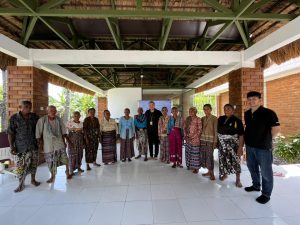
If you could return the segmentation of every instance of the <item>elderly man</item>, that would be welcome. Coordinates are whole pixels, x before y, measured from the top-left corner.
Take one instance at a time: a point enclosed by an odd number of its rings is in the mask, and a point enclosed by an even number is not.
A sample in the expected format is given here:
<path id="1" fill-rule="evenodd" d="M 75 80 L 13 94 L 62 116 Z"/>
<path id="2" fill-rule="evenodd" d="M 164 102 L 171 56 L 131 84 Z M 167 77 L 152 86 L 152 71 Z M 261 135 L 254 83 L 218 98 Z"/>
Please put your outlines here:
<path id="1" fill-rule="evenodd" d="M 20 192 L 24 189 L 25 185 L 25 179 L 30 172 L 31 176 L 31 183 L 35 186 L 39 186 L 41 182 L 37 182 L 35 178 L 38 162 L 38 151 L 37 142 L 35 136 L 35 131 L 38 118 L 36 114 L 31 112 L 32 104 L 30 101 L 21 101 L 19 107 L 20 111 L 12 116 L 9 121 L 8 132 L 8 136 L 11 150 L 11 154 L 17 155 L 17 168 L 16 172 L 19 179 L 19 186 L 13 191 Z"/>
<path id="2" fill-rule="evenodd" d="M 47 183 L 51 183 L 54 182 L 56 173 L 58 167 L 62 165 L 66 165 L 66 173 L 67 179 L 71 179 L 72 175 L 69 172 L 68 160 L 66 152 L 66 144 L 65 139 L 67 138 L 65 126 L 61 118 L 56 115 L 57 111 L 55 106 L 51 105 L 47 109 L 48 115 L 42 117 L 38 121 L 36 128 L 36 137 L 38 140 L 39 147 L 43 149 L 45 157 L 51 176 Z"/>

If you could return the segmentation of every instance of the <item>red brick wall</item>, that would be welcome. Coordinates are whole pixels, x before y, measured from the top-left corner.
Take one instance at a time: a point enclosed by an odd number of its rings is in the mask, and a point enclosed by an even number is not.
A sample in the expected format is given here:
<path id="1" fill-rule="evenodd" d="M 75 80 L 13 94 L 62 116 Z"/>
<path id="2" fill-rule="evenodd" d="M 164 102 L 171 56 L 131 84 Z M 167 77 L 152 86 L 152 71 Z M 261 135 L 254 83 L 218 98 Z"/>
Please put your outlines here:
<path id="1" fill-rule="evenodd" d="M 46 112 L 46 108 L 48 104 L 48 73 L 33 67 L 25 67 L 9 66 L 8 69 L 8 117 L 17 112 L 18 112 L 18 105 L 21 100 L 30 100 L 33 105 L 33 111 L 40 115 L 44 115 Z M 40 108 L 43 107 L 43 110 Z"/>
<path id="2" fill-rule="evenodd" d="M 247 97 L 247 93 L 250 91 L 257 91 L 263 94 L 263 73 L 261 69 L 262 68 L 243 68 L 236 70 L 229 73 L 229 103 L 236 106 L 235 115 L 242 119 L 243 119 L 244 113 L 248 108 Z"/>
<path id="3" fill-rule="evenodd" d="M 98 117 L 100 121 L 103 117 L 103 113 L 106 108 L 107 110 L 107 98 L 105 97 L 98 97 Z"/>
<path id="4" fill-rule="evenodd" d="M 229 92 L 227 91 L 228 92 L 221 93 L 217 98 L 218 112 L 217 110 L 218 116 L 224 115 L 224 105 L 229 103 Z"/>
<path id="5" fill-rule="evenodd" d="M 282 78 L 266 82 L 266 93 L 267 107 L 275 111 L 279 118 L 281 125 L 281 133 L 285 135 L 292 135 L 300 132 L 300 73 Z"/>

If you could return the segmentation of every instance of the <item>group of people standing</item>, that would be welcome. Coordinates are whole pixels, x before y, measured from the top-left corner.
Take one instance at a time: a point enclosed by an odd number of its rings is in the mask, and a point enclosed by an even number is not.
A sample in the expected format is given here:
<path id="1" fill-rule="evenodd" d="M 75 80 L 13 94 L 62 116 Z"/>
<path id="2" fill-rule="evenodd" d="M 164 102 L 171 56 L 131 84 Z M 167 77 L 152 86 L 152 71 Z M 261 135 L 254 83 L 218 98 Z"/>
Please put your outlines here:
<path id="1" fill-rule="evenodd" d="M 84 148 L 87 170 L 91 170 L 90 163 L 97 167 L 101 165 L 96 162 L 99 142 L 102 146 L 102 160 L 104 164 L 112 164 L 117 162 L 117 140 L 120 139 L 120 158 L 121 162 L 130 161 L 135 156 L 134 149 L 134 140 L 136 140 L 138 155 L 134 158 L 139 159 L 144 154 L 144 161 L 151 159 L 157 160 L 160 148 L 160 153 L 159 157 L 160 161 L 167 164 L 172 163 L 173 168 L 182 168 L 182 149 L 185 145 L 186 168 L 196 174 L 201 167 L 209 169 L 207 173 L 201 174 L 215 181 L 214 168 L 214 149 L 218 148 L 219 164 L 219 178 L 223 181 L 231 174 L 236 174 L 236 187 L 242 187 L 240 176 L 241 170 L 240 159 L 243 154 L 243 149 L 246 145 L 247 163 L 252 179 L 253 185 L 244 189 L 248 192 L 261 190 L 260 179 L 262 175 L 262 195 L 256 199 L 260 203 L 269 202 L 273 186 L 272 157 L 272 140 L 279 132 L 279 124 L 277 116 L 273 111 L 261 106 L 261 96 L 259 92 L 252 91 L 247 94 L 250 109 L 245 112 L 245 129 L 241 120 L 234 115 L 234 108 L 230 103 L 224 106 L 224 116 L 217 117 L 212 114 L 212 108 L 210 104 L 205 104 L 203 108 L 205 116 L 200 119 L 197 115 L 197 110 L 194 106 L 189 109 L 189 116 L 184 119 L 179 113 L 177 107 L 173 107 L 169 116 L 167 107 L 163 107 L 160 111 L 156 109 L 153 101 L 149 101 L 149 108 L 144 114 L 142 108 L 138 108 L 137 113 L 134 117 L 130 117 L 130 110 L 126 108 L 123 115 L 119 120 L 119 125 L 111 118 L 109 110 L 104 110 L 104 117 L 100 122 L 95 116 L 95 108 L 88 109 L 88 116 L 81 122 L 79 112 L 74 112 L 72 120 L 65 125 L 57 114 L 55 106 L 48 106 L 48 115 L 39 118 L 36 114 L 31 112 L 32 103 L 28 101 L 21 102 L 20 111 L 10 118 L 8 131 L 12 154 L 18 155 L 17 172 L 19 184 L 15 192 L 23 191 L 26 174 L 30 173 L 32 177 L 31 183 L 36 186 L 40 184 L 35 178 L 38 161 L 38 148 L 42 149 L 51 175 L 48 183 L 54 183 L 57 167 L 65 164 L 67 179 L 71 179 L 75 171 L 84 172 L 81 166 Z M 148 159 L 148 147 L 150 156 Z"/>

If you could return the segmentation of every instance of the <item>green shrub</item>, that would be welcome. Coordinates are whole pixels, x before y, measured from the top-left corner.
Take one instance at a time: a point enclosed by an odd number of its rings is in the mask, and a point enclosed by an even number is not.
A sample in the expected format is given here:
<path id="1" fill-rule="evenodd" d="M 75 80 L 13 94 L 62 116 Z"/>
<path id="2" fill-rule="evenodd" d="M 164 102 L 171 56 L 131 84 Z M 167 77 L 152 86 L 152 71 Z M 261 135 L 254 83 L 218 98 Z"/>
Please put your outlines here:
<path id="1" fill-rule="evenodd" d="M 275 152 L 274 150 L 275 155 L 287 162 L 290 163 L 299 163 L 300 161 L 300 134 L 297 134 L 297 135 L 286 138 L 284 136 L 280 136 L 276 138 L 275 145 Z"/>

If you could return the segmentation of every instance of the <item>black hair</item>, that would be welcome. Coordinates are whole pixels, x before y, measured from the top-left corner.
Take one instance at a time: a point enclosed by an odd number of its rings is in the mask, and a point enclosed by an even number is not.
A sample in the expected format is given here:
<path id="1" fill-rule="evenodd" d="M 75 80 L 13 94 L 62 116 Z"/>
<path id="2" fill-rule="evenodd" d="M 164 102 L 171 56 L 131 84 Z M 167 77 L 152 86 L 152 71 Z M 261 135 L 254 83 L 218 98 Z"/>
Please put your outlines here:
<path id="1" fill-rule="evenodd" d="M 25 100 L 21 101 L 19 105 L 21 106 L 25 106 L 30 105 L 31 107 L 32 103 L 32 102 L 28 100 Z"/>
<path id="2" fill-rule="evenodd" d="M 130 109 L 129 108 L 125 108 L 124 111 L 124 113 L 127 109 L 128 110 L 130 114 Z"/>
<path id="3" fill-rule="evenodd" d="M 224 108 L 226 107 L 230 107 L 233 111 L 234 110 L 234 106 L 230 104 L 226 104 L 225 103 Z"/>
<path id="4" fill-rule="evenodd" d="M 212 108 L 211 104 L 204 104 L 203 108 L 207 107 L 211 109 L 209 110 L 212 110 Z"/>
<path id="5" fill-rule="evenodd" d="M 96 111 L 95 108 L 89 108 L 88 110 L 88 114 L 90 111 Z"/>
<path id="6" fill-rule="evenodd" d="M 152 102 L 155 106 L 155 102 L 153 101 L 149 101 L 149 104 L 152 104 Z"/>
<path id="7" fill-rule="evenodd" d="M 252 97 L 259 97 L 257 98 L 261 99 L 261 93 L 256 91 L 251 91 L 247 93 L 247 98 Z"/>
<path id="8" fill-rule="evenodd" d="M 165 106 L 163 106 L 161 110 L 162 110 L 166 109 L 168 112 L 168 108 Z"/>

